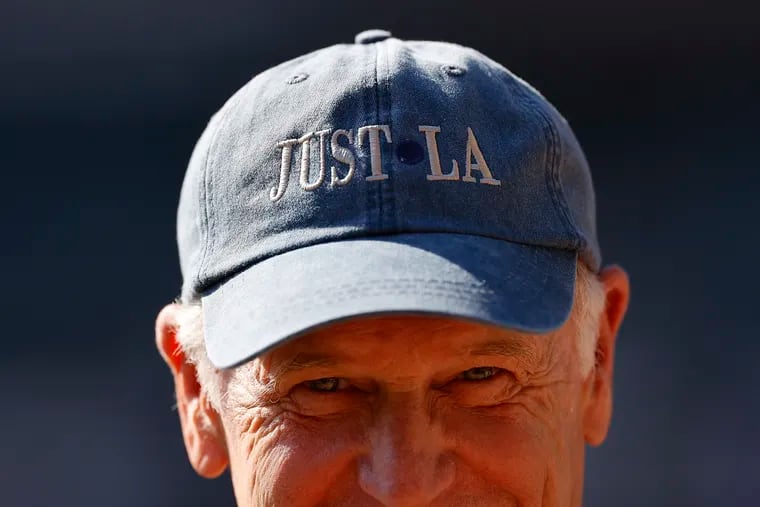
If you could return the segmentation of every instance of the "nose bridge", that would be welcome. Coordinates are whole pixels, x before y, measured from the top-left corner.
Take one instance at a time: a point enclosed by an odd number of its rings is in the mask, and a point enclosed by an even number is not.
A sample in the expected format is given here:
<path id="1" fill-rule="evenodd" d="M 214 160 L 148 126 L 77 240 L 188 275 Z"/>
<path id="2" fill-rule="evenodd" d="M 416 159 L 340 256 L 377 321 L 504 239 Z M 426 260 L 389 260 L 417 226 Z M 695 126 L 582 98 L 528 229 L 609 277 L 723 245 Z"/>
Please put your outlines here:
<path id="1" fill-rule="evenodd" d="M 416 506 L 425 505 L 437 497 L 454 481 L 454 462 L 446 447 L 440 426 L 435 422 L 425 401 L 414 394 L 407 393 L 387 398 L 377 411 L 374 422 L 368 430 L 367 440 L 368 446 L 366 453 L 360 461 L 358 474 L 361 488 L 385 506 Z"/>

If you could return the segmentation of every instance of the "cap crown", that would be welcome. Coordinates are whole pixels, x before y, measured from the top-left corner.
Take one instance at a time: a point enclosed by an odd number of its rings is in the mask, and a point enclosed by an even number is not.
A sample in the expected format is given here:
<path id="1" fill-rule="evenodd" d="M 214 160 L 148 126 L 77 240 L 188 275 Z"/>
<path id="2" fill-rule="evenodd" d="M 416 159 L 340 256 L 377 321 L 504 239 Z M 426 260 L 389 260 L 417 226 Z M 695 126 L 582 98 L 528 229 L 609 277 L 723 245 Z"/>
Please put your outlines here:
<path id="1" fill-rule="evenodd" d="M 539 93 L 500 65 L 472 49 L 441 42 L 402 41 L 391 38 L 379 42 L 335 45 L 300 57 L 263 72 L 234 94 L 208 124 L 192 155 L 182 190 L 178 214 L 178 239 L 184 283 L 183 298 L 187 302 L 250 265 L 280 253 L 313 244 L 363 236 L 418 232 L 446 232 L 485 236 L 520 243 L 575 250 L 592 270 L 600 266 L 592 182 L 586 159 L 566 121 Z M 335 259 L 336 270 L 345 259 Z"/>

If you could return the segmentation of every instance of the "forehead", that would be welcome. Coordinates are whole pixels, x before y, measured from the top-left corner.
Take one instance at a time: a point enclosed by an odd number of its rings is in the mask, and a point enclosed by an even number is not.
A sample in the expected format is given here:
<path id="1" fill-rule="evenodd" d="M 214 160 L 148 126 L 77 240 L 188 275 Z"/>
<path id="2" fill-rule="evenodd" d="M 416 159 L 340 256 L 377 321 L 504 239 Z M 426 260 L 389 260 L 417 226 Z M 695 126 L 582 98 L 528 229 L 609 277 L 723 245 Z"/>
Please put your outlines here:
<path id="1" fill-rule="evenodd" d="M 275 370 L 310 365 L 329 365 L 341 362 L 376 364 L 386 360 L 414 359 L 417 364 L 428 363 L 470 355 L 497 355 L 535 361 L 555 342 L 566 326 L 552 333 L 536 335 L 471 321 L 434 316 L 406 315 L 383 316 L 358 318 L 326 326 L 280 345 L 260 358 L 262 364 Z"/>

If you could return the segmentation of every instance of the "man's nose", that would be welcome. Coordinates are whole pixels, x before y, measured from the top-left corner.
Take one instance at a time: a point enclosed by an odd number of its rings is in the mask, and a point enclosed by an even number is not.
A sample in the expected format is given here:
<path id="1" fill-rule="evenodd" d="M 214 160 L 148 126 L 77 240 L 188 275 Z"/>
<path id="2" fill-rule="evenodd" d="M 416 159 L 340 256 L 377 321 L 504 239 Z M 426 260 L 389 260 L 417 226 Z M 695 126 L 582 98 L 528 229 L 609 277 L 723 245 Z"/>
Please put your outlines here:
<path id="1" fill-rule="evenodd" d="M 360 486 L 369 495 L 385 506 L 402 507 L 420 507 L 428 505 L 437 498 L 454 482 L 455 464 L 453 456 L 446 447 L 441 428 L 433 422 L 423 403 L 410 399 L 387 402 L 378 413 L 369 431 L 367 453 L 360 459 L 358 474 Z"/>

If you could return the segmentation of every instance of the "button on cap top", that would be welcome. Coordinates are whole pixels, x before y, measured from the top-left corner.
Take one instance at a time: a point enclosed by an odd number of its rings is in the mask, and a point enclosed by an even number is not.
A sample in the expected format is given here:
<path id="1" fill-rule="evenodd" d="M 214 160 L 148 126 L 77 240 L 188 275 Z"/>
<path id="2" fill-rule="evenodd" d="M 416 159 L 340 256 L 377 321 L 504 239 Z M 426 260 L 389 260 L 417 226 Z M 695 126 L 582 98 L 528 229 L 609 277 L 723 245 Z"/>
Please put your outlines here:
<path id="1" fill-rule="evenodd" d="M 358 33 L 355 37 L 355 43 L 360 44 L 368 44 L 381 41 L 391 37 L 392 36 L 391 32 L 385 30 L 377 29 L 371 29 Z"/>

